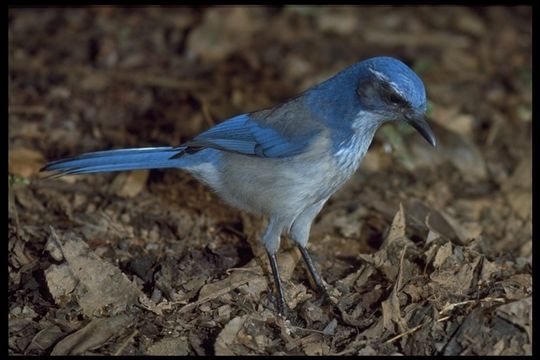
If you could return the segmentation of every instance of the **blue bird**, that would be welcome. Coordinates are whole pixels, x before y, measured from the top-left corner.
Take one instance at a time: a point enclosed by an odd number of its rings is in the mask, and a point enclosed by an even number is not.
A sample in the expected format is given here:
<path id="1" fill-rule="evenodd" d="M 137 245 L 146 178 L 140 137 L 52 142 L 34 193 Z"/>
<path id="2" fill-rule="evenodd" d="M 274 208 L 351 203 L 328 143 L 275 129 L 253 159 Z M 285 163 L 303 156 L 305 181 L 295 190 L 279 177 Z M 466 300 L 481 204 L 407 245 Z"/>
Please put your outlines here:
<path id="1" fill-rule="evenodd" d="M 404 63 L 391 57 L 375 57 L 354 64 L 327 80 L 305 91 L 296 97 L 271 108 L 235 116 L 207 130 L 181 146 L 138 148 L 94 152 L 49 163 L 41 170 L 58 172 L 62 174 L 80 174 L 141 169 L 174 168 L 186 171 L 207 185 L 229 204 L 252 213 L 266 215 L 268 224 L 262 236 L 262 241 L 269 257 L 277 294 L 277 311 L 285 315 L 286 305 L 276 257 L 282 235 L 288 234 L 298 247 L 319 291 L 326 293 L 324 285 L 306 248 L 312 222 L 326 202 L 355 172 L 367 151 L 378 128 L 385 122 L 405 121 L 414 127 L 431 145 L 436 146 L 436 139 L 425 119 L 426 103 L 425 87 L 420 78 Z"/>

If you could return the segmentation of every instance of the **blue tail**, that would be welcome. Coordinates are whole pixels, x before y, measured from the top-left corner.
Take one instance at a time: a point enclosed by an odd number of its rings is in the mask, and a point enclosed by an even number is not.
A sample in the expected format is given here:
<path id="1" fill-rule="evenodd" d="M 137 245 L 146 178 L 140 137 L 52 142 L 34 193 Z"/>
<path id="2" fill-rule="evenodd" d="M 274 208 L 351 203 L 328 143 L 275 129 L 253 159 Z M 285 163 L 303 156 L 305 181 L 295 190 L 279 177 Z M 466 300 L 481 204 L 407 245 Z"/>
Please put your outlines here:
<path id="1" fill-rule="evenodd" d="M 59 175 L 80 174 L 117 171 L 146 169 L 161 168 L 179 168 L 186 163 L 182 158 L 174 159 L 169 159 L 179 151 L 179 147 L 154 147 L 152 148 L 137 148 L 103 151 L 88 153 L 77 156 L 48 163 L 41 171 L 58 171 Z"/>

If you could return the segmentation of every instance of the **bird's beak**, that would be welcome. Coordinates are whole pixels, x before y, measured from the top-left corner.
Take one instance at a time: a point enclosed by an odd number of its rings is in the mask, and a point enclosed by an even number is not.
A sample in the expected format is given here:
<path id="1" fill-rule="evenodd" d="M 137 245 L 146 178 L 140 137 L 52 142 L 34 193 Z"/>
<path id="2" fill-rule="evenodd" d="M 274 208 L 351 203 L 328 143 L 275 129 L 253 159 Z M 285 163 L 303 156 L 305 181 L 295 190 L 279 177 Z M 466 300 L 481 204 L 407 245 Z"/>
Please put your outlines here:
<path id="1" fill-rule="evenodd" d="M 405 116 L 406 121 L 420 133 L 434 148 L 437 142 L 435 137 L 424 116 L 420 116 L 416 117 Z"/>

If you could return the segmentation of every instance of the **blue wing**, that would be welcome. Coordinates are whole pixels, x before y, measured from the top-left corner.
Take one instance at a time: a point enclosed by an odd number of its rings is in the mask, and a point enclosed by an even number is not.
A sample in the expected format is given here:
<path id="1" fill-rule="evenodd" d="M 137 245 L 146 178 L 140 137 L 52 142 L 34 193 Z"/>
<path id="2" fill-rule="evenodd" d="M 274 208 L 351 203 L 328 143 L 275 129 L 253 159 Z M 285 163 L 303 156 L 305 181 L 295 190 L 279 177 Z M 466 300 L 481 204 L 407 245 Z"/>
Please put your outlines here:
<path id="1" fill-rule="evenodd" d="M 194 152 L 207 148 L 214 148 L 224 151 L 233 152 L 260 157 L 277 158 L 294 156 L 302 153 L 320 131 L 317 126 L 307 126 L 310 120 L 304 122 L 301 115 L 292 120 L 290 111 L 282 115 L 282 111 L 265 110 L 256 113 L 239 115 L 223 122 L 206 131 L 179 147 L 179 152 L 171 158 L 179 157 L 186 153 Z"/>

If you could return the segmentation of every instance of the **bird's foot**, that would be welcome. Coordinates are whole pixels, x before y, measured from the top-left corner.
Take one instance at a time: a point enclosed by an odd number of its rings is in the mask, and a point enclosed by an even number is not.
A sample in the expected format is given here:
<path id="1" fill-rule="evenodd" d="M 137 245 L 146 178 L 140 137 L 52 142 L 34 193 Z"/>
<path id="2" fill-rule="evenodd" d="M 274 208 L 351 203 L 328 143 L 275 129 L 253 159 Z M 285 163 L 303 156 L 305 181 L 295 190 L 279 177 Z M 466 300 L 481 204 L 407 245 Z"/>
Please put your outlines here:
<path id="1" fill-rule="evenodd" d="M 318 296 L 313 302 L 313 304 L 320 307 L 325 306 L 329 306 L 334 317 L 340 322 L 344 323 L 342 316 L 342 312 L 339 308 L 337 303 L 331 298 L 326 288 L 322 287 L 323 288 L 318 288 Z"/>
<path id="2" fill-rule="evenodd" d="M 333 301 L 331 300 L 330 296 L 327 291 L 325 287 L 319 287 L 317 290 L 318 296 L 313 302 L 315 305 L 320 306 L 330 304 L 334 305 Z"/>
<path id="3" fill-rule="evenodd" d="M 276 315 L 282 319 L 282 321 L 288 321 L 292 326 L 301 327 L 305 325 L 298 315 L 296 311 L 291 310 L 284 301 L 279 301 L 279 297 L 277 300 L 272 294 L 269 294 L 269 302 L 273 305 L 276 312 Z"/>

